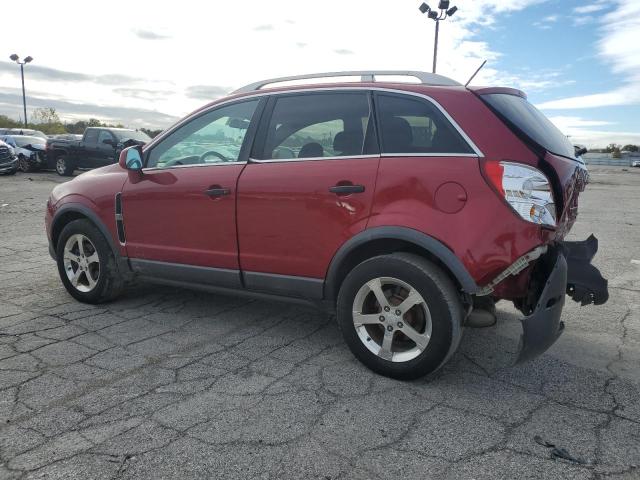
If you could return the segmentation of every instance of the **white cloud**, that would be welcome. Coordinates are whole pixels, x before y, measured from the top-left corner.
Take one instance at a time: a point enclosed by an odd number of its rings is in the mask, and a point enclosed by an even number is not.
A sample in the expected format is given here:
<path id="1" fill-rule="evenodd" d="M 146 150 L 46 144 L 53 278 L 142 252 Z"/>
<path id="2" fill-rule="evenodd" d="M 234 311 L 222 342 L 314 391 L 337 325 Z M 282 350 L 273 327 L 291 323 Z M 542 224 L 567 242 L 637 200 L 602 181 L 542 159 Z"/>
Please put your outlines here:
<path id="1" fill-rule="evenodd" d="M 100 22 L 90 21 L 85 1 L 66 0 L 64 5 L 46 0 L 33 0 L 30 4 L 29 35 L 24 35 L 24 25 L 19 22 L 4 22 L 2 36 L 6 52 L 33 56 L 36 60 L 25 68 L 27 93 L 37 91 L 64 98 L 67 103 L 144 110 L 147 122 L 149 108 L 173 116 L 181 116 L 202 105 L 208 91 L 212 100 L 222 91 L 261 79 L 309 72 L 362 69 L 406 69 L 431 70 L 434 23 L 418 11 L 418 3 L 381 0 L 325 1 L 320 8 L 310 8 L 309 3 L 296 0 L 227 2 L 203 2 L 199 0 L 182 0 L 180 8 L 159 7 L 153 2 L 114 0 L 100 12 Z M 461 8 L 452 18 L 441 24 L 438 71 L 464 83 L 484 59 L 495 60 L 499 55 L 487 43 L 478 41 L 475 32 L 480 28 L 491 26 L 502 16 L 546 0 L 476 0 L 457 5 Z M 485 67 L 473 83 L 523 84 L 519 77 Z M 0 90 L 20 87 L 17 65 L 0 71 Z M 55 43 L 50 41 L 50 25 L 61 20 L 75 28 L 57 30 Z M 61 117 L 76 115 L 59 104 Z M 58 72 L 57 78 L 36 67 L 48 67 L 50 74 Z M 532 82 L 545 80 L 540 77 L 526 80 Z M 71 49 L 60 48 L 60 45 L 73 45 Z"/>
<path id="2" fill-rule="evenodd" d="M 640 132 L 620 132 L 618 131 L 614 132 L 601 130 L 581 129 L 577 129 L 568 134 L 572 143 L 575 144 L 584 145 L 588 148 L 602 148 L 612 143 L 623 145 L 631 144 L 636 145 L 640 145 Z"/>
<path id="3" fill-rule="evenodd" d="M 573 10 L 574 13 L 579 14 L 587 14 L 597 12 L 607 8 L 606 4 L 602 2 L 598 3 L 590 4 L 584 6 L 576 7 Z"/>
<path id="4" fill-rule="evenodd" d="M 598 126 L 613 125 L 613 122 L 597 120 L 586 120 L 580 117 L 574 116 L 550 116 L 549 119 L 559 128 L 564 131 L 567 131 L 573 128 L 595 127 Z"/>
<path id="5" fill-rule="evenodd" d="M 564 134 L 568 135 L 573 144 L 578 144 L 585 145 L 589 148 L 598 148 L 603 147 L 611 143 L 622 144 L 636 144 L 640 145 L 640 132 L 630 132 L 599 129 L 596 127 L 605 127 L 615 125 L 615 123 L 607 121 L 586 119 L 576 116 L 550 116 L 549 118 Z"/>
<path id="6" fill-rule="evenodd" d="M 543 109 L 574 109 L 624 105 L 633 105 L 640 104 L 640 35 L 640 2 L 636 0 L 620 0 L 619 4 L 617 9 L 603 17 L 603 24 L 601 28 L 602 36 L 597 45 L 598 55 L 602 60 L 609 64 L 614 72 L 619 74 L 623 80 L 624 85 L 605 92 L 571 97 L 545 102 L 537 106 Z"/>
<path id="7" fill-rule="evenodd" d="M 549 15 L 544 17 L 539 21 L 534 22 L 533 25 L 541 29 L 550 29 L 552 28 L 552 24 L 556 23 L 560 18 L 560 16 L 556 14 L 552 14 L 554 15 Z"/>
<path id="8" fill-rule="evenodd" d="M 571 97 L 544 102 L 536 106 L 544 110 L 592 108 L 623 105 L 640 104 L 640 87 L 637 85 L 630 85 L 621 87 L 608 92 Z"/>

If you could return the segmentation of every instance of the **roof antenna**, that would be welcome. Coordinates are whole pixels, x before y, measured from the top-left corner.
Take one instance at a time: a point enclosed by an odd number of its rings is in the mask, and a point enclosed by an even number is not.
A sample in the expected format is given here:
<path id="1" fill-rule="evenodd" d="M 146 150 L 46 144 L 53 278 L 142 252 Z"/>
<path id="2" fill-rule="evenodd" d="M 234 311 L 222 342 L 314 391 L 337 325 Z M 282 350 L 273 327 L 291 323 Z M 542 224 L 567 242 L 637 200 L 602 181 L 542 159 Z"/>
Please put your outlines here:
<path id="1" fill-rule="evenodd" d="M 465 84 L 464 86 L 467 87 L 469 84 L 473 79 L 486 63 L 487 61 L 488 60 L 484 60 L 482 63 L 473 74 Z"/>

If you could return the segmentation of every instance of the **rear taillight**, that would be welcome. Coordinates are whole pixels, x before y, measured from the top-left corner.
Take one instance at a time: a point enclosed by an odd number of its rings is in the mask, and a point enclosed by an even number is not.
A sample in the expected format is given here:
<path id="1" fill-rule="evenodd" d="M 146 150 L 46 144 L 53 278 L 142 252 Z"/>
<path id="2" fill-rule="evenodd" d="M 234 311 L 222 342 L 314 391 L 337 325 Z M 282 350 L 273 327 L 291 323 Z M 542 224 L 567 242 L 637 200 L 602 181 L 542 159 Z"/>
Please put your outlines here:
<path id="1" fill-rule="evenodd" d="M 554 198 L 548 178 L 538 169 L 523 164 L 501 161 L 503 162 L 486 162 L 484 167 L 487 178 L 497 191 L 507 202 L 518 215 L 525 220 L 533 223 L 552 227 L 556 226 Z"/>

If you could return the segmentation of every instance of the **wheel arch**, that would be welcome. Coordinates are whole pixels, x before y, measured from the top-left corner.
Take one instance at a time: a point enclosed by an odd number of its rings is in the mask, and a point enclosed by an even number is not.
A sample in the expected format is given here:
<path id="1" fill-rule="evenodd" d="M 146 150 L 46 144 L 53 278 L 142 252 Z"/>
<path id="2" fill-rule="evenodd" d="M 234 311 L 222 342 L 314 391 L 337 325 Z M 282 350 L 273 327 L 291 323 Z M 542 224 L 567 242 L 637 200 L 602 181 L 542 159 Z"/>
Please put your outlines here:
<path id="1" fill-rule="evenodd" d="M 110 232 L 106 226 L 100 219 L 96 213 L 86 206 L 78 203 L 68 203 L 61 206 L 56 212 L 51 223 L 51 244 L 55 253 L 60 234 L 66 225 L 75 220 L 81 219 L 85 219 L 91 222 L 94 226 L 98 228 L 107 241 L 118 263 L 120 263 L 121 256 L 118 248 L 117 248 Z"/>
<path id="2" fill-rule="evenodd" d="M 324 291 L 324 300 L 336 300 L 342 282 L 351 269 L 363 261 L 374 256 L 399 252 L 405 252 L 414 253 L 426 258 L 440 266 L 451 278 L 458 288 L 469 294 L 475 293 L 479 288 L 462 263 L 452 251 L 437 239 L 416 230 L 407 227 L 391 226 L 371 228 L 357 234 L 342 245 L 335 254 L 329 266 L 325 280 Z"/>
<path id="3" fill-rule="evenodd" d="M 69 153 L 68 149 L 62 148 L 54 147 L 52 153 L 55 158 L 56 158 L 59 156 L 68 155 Z"/>

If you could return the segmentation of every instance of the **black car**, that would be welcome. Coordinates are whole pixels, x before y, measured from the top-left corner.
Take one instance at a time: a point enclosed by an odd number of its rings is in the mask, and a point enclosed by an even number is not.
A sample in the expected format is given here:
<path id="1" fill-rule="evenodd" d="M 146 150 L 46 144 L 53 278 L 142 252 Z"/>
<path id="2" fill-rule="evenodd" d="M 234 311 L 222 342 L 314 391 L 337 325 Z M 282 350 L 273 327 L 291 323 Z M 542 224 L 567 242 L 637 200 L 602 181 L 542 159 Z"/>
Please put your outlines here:
<path id="1" fill-rule="evenodd" d="M 145 133 L 136 130 L 120 128 L 90 127 L 85 130 L 82 140 L 71 140 L 60 138 L 50 138 L 47 142 L 46 148 L 47 152 L 47 163 L 56 170 L 59 175 L 70 176 L 76 168 L 94 168 L 116 163 L 121 150 L 132 145 L 142 145 L 152 140 Z"/>

